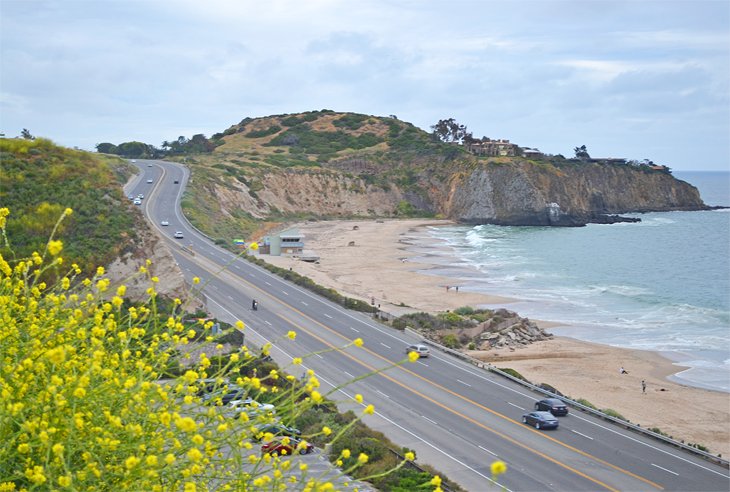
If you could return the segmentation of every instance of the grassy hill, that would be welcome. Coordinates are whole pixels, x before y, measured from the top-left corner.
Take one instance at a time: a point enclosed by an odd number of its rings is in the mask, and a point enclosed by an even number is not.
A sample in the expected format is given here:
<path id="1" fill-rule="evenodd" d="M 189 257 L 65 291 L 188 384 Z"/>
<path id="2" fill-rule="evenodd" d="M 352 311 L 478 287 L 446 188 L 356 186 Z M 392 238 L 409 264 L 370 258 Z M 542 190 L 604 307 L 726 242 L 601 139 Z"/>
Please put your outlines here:
<path id="1" fill-rule="evenodd" d="M 24 257 L 35 251 L 43 253 L 50 232 L 66 207 L 71 208 L 74 213 L 63 221 L 54 238 L 64 241 L 64 258 L 69 265 L 74 261 L 88 272 L 100 265 L 104 265 L 116 258 L 136 240 L 137 214 L 130 213 L 128 201 L 123 195 L 121 185 L 132 173 L 130 165 L 121 159 L 60 147 L 46 139 L 39 138 L 34 140 L 12 139 L 0 139 L 0 207 L 8 207 L 11 213 L 7 221 L 7 232 L 12 241 L 11 250 L 19 257 Z M 12 254 L 4 245 L 0 251 L 7 258 L 12 258 Z"/>

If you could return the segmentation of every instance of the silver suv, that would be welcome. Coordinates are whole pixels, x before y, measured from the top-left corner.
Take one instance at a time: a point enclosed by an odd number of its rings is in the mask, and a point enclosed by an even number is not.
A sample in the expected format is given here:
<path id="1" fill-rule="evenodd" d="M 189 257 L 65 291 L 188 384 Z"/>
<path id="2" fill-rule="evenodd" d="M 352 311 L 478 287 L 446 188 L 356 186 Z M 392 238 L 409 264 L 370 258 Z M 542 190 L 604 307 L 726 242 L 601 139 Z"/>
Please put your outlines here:
<path id="1" fill-rule="evenodd" d="M 412 352 L 416 352 L 419 356 L 419 358 L 428 357 L 430 354 L 430 349 L 426 345 L 420 344 L 414 344 L 416 345 L 411 345 L 406 348 L 405 352 L 408 354 Z"/>

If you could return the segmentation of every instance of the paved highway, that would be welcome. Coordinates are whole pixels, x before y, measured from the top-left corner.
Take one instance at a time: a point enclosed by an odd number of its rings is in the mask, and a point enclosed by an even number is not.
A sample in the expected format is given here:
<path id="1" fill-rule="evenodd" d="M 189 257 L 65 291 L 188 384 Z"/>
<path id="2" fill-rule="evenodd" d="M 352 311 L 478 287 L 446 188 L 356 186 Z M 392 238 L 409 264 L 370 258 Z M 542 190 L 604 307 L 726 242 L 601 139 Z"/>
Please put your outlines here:
<path id="1" fill-rule="evenodd" d="M 624 490 L 730 491 L 729 470 L 578 411 L 560 419 L 559 430 L 540 431 L 521 423 L 521 417 L 541 395 L 438 351 L 414 364 L 401 365 L 348 385 L 358 376 L 390 366 L 405 358 L 404 348 L 418 339 L 377 323 L 367 315 L 349 311 L 292 284 L 215 246 L 210 240 L 199 234 L 184 218 L 178 206 L 190 175 L 185 167 L 165 161 L 136 161 L 141 175 L 126 187 L 127 194 L 144 193 L 143 212 L 166 239 L 188 280 L 197 275 L 203 280 L 209 310 L 219 318 L 231 322 L 240 319 L 246 323 L 247 342 L 260 345 L 266 341 L 274 342 L 273 356 L 282 367 L 287 367 L 293 358 L 349 345 L 355 338 L 363 338 L 365 345 L 308 356 L 303 366 L 315 370 L 325 389 L 332 388 L 331 398 L 358 412 L 350 397 L 359 392 L 376 407 L 376 413 L 364 420 L 398 444 L 416 450 L 419 462 L 430 464 L 467 489 L 475 492 L 498 487 L 491 483 L 490 464 L 498 458 L 506 463 L 509 471 L 498 480 L 508 491 Z M 289 330 L 298 331 L 296 343 L 285 337 Z M 253 297 L 259 301 L 258 311 L 249 310 Z M 172 239 L 173 232 L 183 231 L 184 239 Z M 160 226 L 161 220 L 169 220 L 170 226 Z"/>

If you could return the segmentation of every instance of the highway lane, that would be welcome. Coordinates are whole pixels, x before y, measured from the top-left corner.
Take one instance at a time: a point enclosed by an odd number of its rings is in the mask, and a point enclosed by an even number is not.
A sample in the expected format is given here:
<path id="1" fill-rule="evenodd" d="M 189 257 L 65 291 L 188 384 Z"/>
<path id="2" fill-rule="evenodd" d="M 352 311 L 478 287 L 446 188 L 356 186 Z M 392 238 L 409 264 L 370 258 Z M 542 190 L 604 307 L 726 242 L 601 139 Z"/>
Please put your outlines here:
<path id="1" fill-rule="evenodd" d="M 728 490 L 727 470 L 586 415 L 574 415 L 561 419 L 561 428 L 553 432 L 536 432 L 519 422 L 524 409 L 530 409 L 537 396 L 519 386 L 446 355 L 435 354 L 427 360 L 358 382 L 345 389 L 348 393 L 361 392 L 376 403 L 380 416 L 366 418 L 373 427 L 389 428 L 395 441 L 417 449 L 420 458 L 431 463 L 471 490 L 483 489 L 489 464 L 497 456 L 507 462 L 510 472 L 500 480 L 513 490 L 657 490 L 661 488 L 677 490 Z M 372 368 L 382 367 L 403 358 L 403 348 L 414 340 L 406 334 L 383 327 L 364 315 L 344 310 L 259 268 L 218 249 L 188 226 L 177 206 L 188 174 L 185 170 L 173 164 L 154 161 L 150 169 L 143 163 L 138 164 L 143 173 L 156 173 L 153 185 L 146 185 L 146 177 L 137 181 L 136 187 L 151 187 L 143 207 L 154 224 L 167 217 L 171 225 L 160 230 L 170 238 L 174 230 L 184 230 L 184 244 L 195 252 L 195 257 L 176 249 L 176 256 L 189 274 L 212 279 L 206 291 L 229 317 L 245 321 L 253 331 L 259 331 L 269 339 L 281 338 L 290 328 L 300 332 L 295 345 L 283 339 L 280 345 L 290 351 L 286 357 L 274 350 L 274 357 L 284 362 L 292 355 L 341 346 L 358 337 L 365 339 L 366 347 L 344 354 L 330 353 L 321 358 L 313 356 L 305 362 L 335 386 Z M 260 300 L 260 311 L 250 312 L 250 300 L 253 296 Z M 222 264 L 227 264 L 226 272 L 216 273 Z"/>

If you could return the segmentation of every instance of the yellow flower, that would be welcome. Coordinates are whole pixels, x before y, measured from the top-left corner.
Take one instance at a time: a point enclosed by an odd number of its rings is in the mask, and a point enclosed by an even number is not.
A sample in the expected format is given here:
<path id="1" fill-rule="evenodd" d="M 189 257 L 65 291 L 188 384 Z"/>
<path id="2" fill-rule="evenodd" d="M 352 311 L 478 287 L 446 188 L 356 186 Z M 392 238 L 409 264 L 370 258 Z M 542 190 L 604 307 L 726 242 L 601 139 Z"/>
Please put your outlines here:
<path id="1" fill-rule="evenodd" d="M 436 487 L 440 487 L 442 482 L 442 480 L 439 475 L 435 475 L 430 482 L 430 484 Z"/>
<path id="2" fill-rule="evenodd" d="M 259 247 L 257 243 L 256 242 L 252 242 L 250 246 L 250 249 L 256 251 L 254 250 L 258 250 Z"/>
<path id="3" fill-rule="evenodd" d="M 64 446 L 62 444 L 58 443 L 56 444 L 54 444 L 52 448 L 52 452 L 56 455 L 60 455 L 62 454 L 64 450 Z"/>
<path id="4" fill-rule="evenodd" d="M 190 460 L 194 462 L 197 462 L 201 460 L 203 456 L 201 452 L 196 448 L 192 448 L 188 451 L 187 455 Z"/>
<path id="5" fill-rule="evenodd" d="M 63 244 L 62 241 L 58 240 L 53 240 L 55 241 L 50 241 L 48 244 L 48 251 L 52 256 L 56 256 L 61 252 L 63 248 Z"/>
<path id="6" fill-rule="evenodd" d="M 364 453 L 360 453 L 360 454 L 358 457 L 358 462 L 361 464 L 365 464 L 367 463 L 369 459 L 368 455 Z"/>
<path id="7" fill-rule="evenodd" d="M 314 403 L 318 404 L 322 402 L 323 401 L 323 397 L 321 395 L 318 391 L 312 391 L 311 394 L 311 398 Z"/>
<path id="8" fill-rule="evenodd" d="M 104 267 L 102 266 L 98 266 L 96 271 L 96 275 L 99 276 L 100 276 L 104 275 L 105 271 Z"/>
<path id="9" fill-rule="evenodd" d="M 362 339 L 360 338 L 356 338 L 358 339 L 353 340 L 353 344 L 358 347 L 362 347 L 363 343 L 364 343 Z"/>
<path id="10" fill-rule="evenodd" d="M 332 431 L 328 426 L 324 426 L 322 429 L 322 433 L 326 436 L 329 436 L 332 432 Z"/>
<path id="11" fill-rule="evenodd" d="M 68 216 L 72 215 L 73 211 L 72 209 L 67 207 L 64 211 L 64 215 L 67 216 Z"/>
<path id="12" fill-rule="evenodd" d="M 502 461 L 496 461 L 492 463 L 490 467 L 493 477 L 495 477 L 502 474 L 506 472 L 507 468 L 506 464 Z"/>
<path id="13" fill-rule="evenodd" d="M 192 281 L 194 285 L 195 283 L 196 285 L 200 283 L 200 278 L 196 276 L 197 277 L 193 277 Z"/>
<path id="14" fill-rule="evenodd" d="M 287 337 L 291 339 L 291 340 L 295 340 L 296 336 L 297 335 L 295 331 L 290 331 L 287 333 Z"/>
<path id="15" fill-rule="evenodd" d="M 171 465 L 175 463 L 176 459 L 174 455 L 170 453 L 171 454 L 166 455 L 165 460 L 166 464 Z"/>
<path id="16" fill-rule="evenodd" d="M 342 452 L 342 456 L 345 460 L 346 459 L 350 458 L 351 454 L 351 453 L 349 449 L 343 449 Z"/>
<path id="17" fill-rule="evenodd" d="M 184 485 L 184 492 L 196 492 L 196 484 L 192 482 L 186 482 Z"/>
<path id="18" fill-rule="evenodd" d="M 419 355 L 417 352 L 413 351 L 408 353 L 408 360 L 413 363 L 418 361 L 419 359 Z"/>
<path id="19" fill-rule="evenodd" d="M 58 479 L 58 484 L 62 487 L 68 487 L 71 485 L 72 481 L 72 477 L 69 475 L 63 475 L 65 476 L 60 476 Z"/>
<path id="20" fill-rule="evenodd" d="M 26 443 L 22 443 L 18 445 L 17 449 L 19 453 L 24 454 L 29 452 L 30 450 L 30 446 Z"/>
<path id="21" fill-rule="evenodd" d="M 363 412 L 365 414 L 372 415 L 374 412 L 374 407 L 371 403 L 370 405 L 367 405 Z"/>
<path id="22" fill-rule="evenodd" d="M 140 463 L 140 459 L 134 456 L 130 456 L 125 460 L 125 464 L 126 468 L 130 470 L 135 467 Z"/>
<path id="23" fill-rule="evenodd" d="M 357 401 L 355 402 L 362 403 L 363 401 L 363 396 L 360 394 L 356 394 L 354 398 Z"/>
<path id="24" fill-rule="evenodd" d="M 302 359 L 298 357 L 296 357 L 292 359 L 292 364 L 294 365 L 298 365 L 302 364 Z"/>
<path id="25" fill-rule="evenodd" d="M 126 293 L 126 286 L 124 285 L 120 285 L 117 289 L 116 294 L 118 296 L 123 298 Z"/>
<path id="26" fill-rule="evenodd" d="M 243 330 L 245 327 L 244 323 L 240 320 L 236 321 L 235 325 L 239 330 Z"/>
<path id="27" fill-rule="evenodd" d="M 405 455 L 405 460 L 409 461 L 413 461 L 415 460 L 415 456 L 413 452 L 406 452 Z"/>

